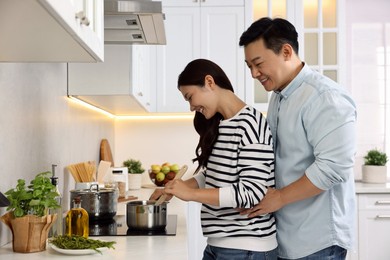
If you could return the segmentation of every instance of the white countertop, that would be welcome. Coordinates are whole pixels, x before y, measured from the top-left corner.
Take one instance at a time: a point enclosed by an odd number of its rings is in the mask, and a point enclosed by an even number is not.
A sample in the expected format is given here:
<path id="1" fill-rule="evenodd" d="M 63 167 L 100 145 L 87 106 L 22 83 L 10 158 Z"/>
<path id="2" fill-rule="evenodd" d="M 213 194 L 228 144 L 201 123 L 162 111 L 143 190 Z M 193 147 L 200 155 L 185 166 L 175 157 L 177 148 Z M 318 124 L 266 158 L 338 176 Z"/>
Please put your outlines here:
<path id="1" fill-rule="evenodd" d="M 78 256 L 86 260 L 92 259 L 111 260 L 136 259 L 156 259 L 179 260 L 188 259 L 187 229 L 186 216 L 187 214 L 186 203 L 176 199 L 172 199 L 168 205 L 168 214 L 175 214 L 178 216 L 177 221 L 177 231 L 176 236 L 111 236 L 93 237 L 91 238 L 112 241 L 116 241 L 115 250 L 105 250 L 102 255 L 98 254 Z M 13 252 L 11 243 L 0 248 L 0 254 L 2 259 L 17 260 L 25 260 L 27 256 L 31 260 L 44 260 L 69 259 L 70 255 L 61 254 L 55 251 L 48 245 L 46 250 L 41 252 L 24 254 Z M 357 181 L 356 186 L 356 194 L 377 193 L 390 193 L 390 183 L 382 184 L 370 184 Z M 148 188 L 143 188 L 142 190 L 130 191 L 127 194 L 136 196 L 141 200 L 147 200 L 154 189 Z M 118 206 L 117 215 L 125 215 L 126 204 L 121 202 Z M 190 241 L 196 244 L 200 241 Z"/>
<path id="2" fill-rule="evenodd" d="M 360 181 L 356 181 L 358 182 L 355 182 L 355 191 L 357 194 L 370 193 L 390 193 L 390 182 L 382 184 L 378 184 L 364 183 Z"/>
<path id="3" fill-rule="evenodd" d="M 98 237 L 94 236 L 90 238 L 111 241 L 116 241 L 115 248 L 104 251 L 102 255 L 98 254 L 76 256 L 83 260 L 95 259 L 104 260 L 143 259 L 155 259 L 178 260 L 187 259 L 187 235 L 186 228 L 185 203 L 176 199 L 172 199 L 168 206 L 168 214 L 175 214 L 178 216 L 177 221 L 177 229 L 176 236 L 106 236 Z M 0 248 L 0 253 L 1 259 L 18 260 L 25 260 L 27 256 L 31 260 L 45 260 L 70 259 L 71 255 L 65 255 L 54 251 L 48 244 L 45 251 L 33 253 L 17 253 L 13 252 L 11 243 Z M 135 191 L 129 191 L 129 194 L 137 196 L 141 200 L 148 199 L 153 189 L 142 189 Z M 118 205 L 117 215 L 125 215 L 125 202 Z"/>

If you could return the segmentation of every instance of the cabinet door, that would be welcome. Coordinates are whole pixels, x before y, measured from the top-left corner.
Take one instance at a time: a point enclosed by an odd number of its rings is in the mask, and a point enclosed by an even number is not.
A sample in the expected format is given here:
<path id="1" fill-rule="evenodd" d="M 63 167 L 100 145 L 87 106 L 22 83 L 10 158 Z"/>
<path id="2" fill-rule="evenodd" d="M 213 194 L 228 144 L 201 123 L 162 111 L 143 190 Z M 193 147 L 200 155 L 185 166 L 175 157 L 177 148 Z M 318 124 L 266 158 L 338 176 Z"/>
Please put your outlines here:
<path id="1" fill-rule="evenodd" d="M 239 44 L 238 44 L 240 36 L 244 30 L 244 6 L 239 7 L 201 7 L 201 53 L 202 57 L 209 59 L 219 65 L 225 72 L 229 78 L 233 86 L 235 93 L 243 100 L 245 100 L 245 71 L 246 69 L 244 53 L 243 49 L 239 48 Z"/>
<path id="2" fill-rule="evenodd" d="M 61 25 L 66 30 L 73 36 L 76 40 L 92 57 L 98 61 L 104 61 L 104 14 L 103 1 L 97 0 L 71 1 L 42 0 L 39 1 Z M 84 23 L 81 19 L 80 12 L 82 12 L 88 21 Z M 77 20 L 74 18 L 80 16 Z"/>
<path id="3" fill-rule="evenodd" d="M 133 79 L 130 88 L 130 92 L 136 99 L 147 111 L 152 112 L 156 112 L 156 65 L 155 61 L 156 53 L 156 46 L 150 45 L 132 45 L 132 58 L 131 69 L 130 76 L 131 74 Z"/>
<path id="4" fill-rule="evenodd" d="M 390 210 L 372 210 L 368 211 L 359 212 L 359 259 L 365 259 L 386 260 L 390 259 L 390 250 L 389 246 L 390 236 Z"/>
<path id="5" fill-rule="evenodd" d="M 186 102 L 177 88 L 177 82 L 178 76 L 183 70 L 189 61 L 200 57 L 200 9 L 189 7 L 164 7 L 163 11 L 166 17 L 165 24 L 167 43 L 165 46 L 157 46 L 158 50 L 157 55 L 157 68 L 158 72 L 157 83 L 157 112 L 190 112 L 188 103 Z"/>
<path id="6" fill-rule="evenodd" d="M 146 45 L 105 45 L 106 59 L 101 63 L 72 63 L 68 64 L 68 95 L 76 96 L 80 99 L 115 115 L 126 115 L 134 113 L 151 112 L 155 112 L 156 105 L 155 100 L 155 88 L 156 84 L 155 69 L 151 69 L 151 65 L 156 66 L 155 61 L 155 47 Z"/>

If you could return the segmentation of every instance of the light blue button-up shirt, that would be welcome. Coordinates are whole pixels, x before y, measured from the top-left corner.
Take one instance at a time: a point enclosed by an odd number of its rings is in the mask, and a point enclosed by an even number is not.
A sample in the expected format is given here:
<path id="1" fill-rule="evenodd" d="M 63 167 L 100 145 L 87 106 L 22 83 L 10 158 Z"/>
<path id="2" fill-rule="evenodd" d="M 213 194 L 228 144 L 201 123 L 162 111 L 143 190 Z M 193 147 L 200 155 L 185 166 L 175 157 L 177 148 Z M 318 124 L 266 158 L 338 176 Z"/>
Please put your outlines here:
<path id="1" fill-rule="evenodd" d="M 276 212 L 277 224 L 277 234 L 279 245 L 279 256 L 285 258 L 299 258 L 310 254 L 333 245 L 337 245 L 347 249 L 352 248 L 355 229 L 355 198 L 353 164 L 356 149 L 355 136 L 355 130 L 356 114 L 355 103 L 341 86 L 304 65 L 297 77 L 284 89 L 279 93 L 272 93 L 267 116 L 274 139 L 275 151 L 275 170 L 276 188 L 280 189 L 301 178 L 305 173 L 313 184 L 324 191 L 319 195 L 287 205 Z"/>

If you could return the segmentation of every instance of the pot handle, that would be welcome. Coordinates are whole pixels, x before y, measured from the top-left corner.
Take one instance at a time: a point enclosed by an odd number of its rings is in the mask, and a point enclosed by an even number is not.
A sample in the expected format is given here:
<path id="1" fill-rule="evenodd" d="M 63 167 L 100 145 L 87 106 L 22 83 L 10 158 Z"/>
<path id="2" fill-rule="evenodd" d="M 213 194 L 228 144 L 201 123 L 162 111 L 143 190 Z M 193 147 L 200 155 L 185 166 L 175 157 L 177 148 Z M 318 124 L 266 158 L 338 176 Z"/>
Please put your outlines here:
<path id="1" fill-rule="evenodd" d="M 98 191 L 99 191 L 99 185 L 97 184 L 91 184 L 90 187 L 90 191 L 94 190 L 93 188 L 93 187 L 97 187 L 96 188 L 95 190 Z"/>

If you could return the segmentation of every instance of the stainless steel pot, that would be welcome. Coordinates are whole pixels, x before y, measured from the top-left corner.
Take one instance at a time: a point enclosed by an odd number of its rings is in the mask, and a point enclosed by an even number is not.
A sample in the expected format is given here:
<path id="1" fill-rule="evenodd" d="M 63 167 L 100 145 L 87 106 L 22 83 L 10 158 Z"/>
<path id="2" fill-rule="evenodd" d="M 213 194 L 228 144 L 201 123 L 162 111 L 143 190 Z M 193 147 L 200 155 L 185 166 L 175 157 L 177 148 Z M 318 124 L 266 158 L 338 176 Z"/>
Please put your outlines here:
<path id="1" fill-rule="evenodd" d="M 164 202 L 156 207 L 154 200 L 144 200 L 142 201 L 132 201 L 127 203 L 126 208 L 126 219 L 127 225 L 129 229 L 145 230 L 165 229 L 167 222 L 167 202 Z"/>
<path id="2" fill-rule="evenodd" d="M 71 190 L 70 203 L 70 207 L 73 208 L 73 199 L 78 196 L 82 197 L 81 198 L 81 207 L 85 209 L 88 213 L 91 220 L 109 219 L 113 218 L 116 214 L 117 210 L 118 194 L 118 189 L 100 188 L 99 189 L 98 185 L 91 185 L 90 189 L 76 190 Z"/>

